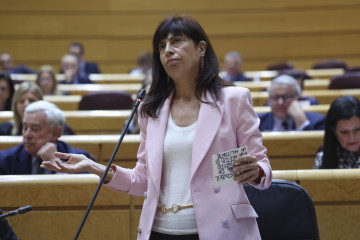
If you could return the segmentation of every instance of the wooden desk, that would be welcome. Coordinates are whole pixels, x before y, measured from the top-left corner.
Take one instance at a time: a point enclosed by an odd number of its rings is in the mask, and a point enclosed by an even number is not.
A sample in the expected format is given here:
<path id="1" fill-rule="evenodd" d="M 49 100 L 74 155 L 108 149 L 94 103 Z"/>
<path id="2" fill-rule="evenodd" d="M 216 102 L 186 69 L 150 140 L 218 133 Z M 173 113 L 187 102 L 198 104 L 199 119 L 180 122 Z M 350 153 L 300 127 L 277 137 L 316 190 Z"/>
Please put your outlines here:
<path id="1" fill-rule="evenodd" d="M 132 75 L 125 73 L 119 73 L 117 74 L 90 74 L 89 76 L 90 80 L 94 82 L 94 83 L 105 84 L 111 83 L 112 84 L 132 84 L 136 83 L 141 84 L 143 79 L 144 79 L 144 74 Z M 35 82 L 38 75 L 34 74 L 11 74 L 11 76 L 12 80 L 19 81 L 30 81 Z M 56 74 L 56 78 L 58 82 L 64 80 L 64 74 Z"/>
<path id="2" fill-rule="evenodd" d="M 58 90 L 69 93 L 71 95 L 78 95 L 82 96 L 88 93 L 94 92 L 115 91 L 124 91 L 130 94 L 137 94 L 141 88 L 143 84 L 60 84 L 57 86 Z"/>
<path id="3" fill-rule="evenodd" d="M 304 111 L 310 112 L 314 112 L 319 113 L 325 115 L 326 115 L 330 106 L 330 104 L 323 104 L 319 105 L 311 105 L 304 107 L 303 108 Z M 255 106 L 253 107 L 256 113 L 264 113 L 272 111 L 270 106 Z"/>
<path id="4" fill-rule="evenodd" d="M 102 110 L 84 111 L 73 110 L 69 111 L 64 111 L 65 116 L 67 124 L 78 134 L 119 134 L 124 126 L 124 122 L 130 117 L 131 110 Z M 320 113 L 326 115 L 330 105 L 311 105 L 303 108 L 305 111 L 314 112 Z M 8 121 L 13 118 L 13 111 L 0 111 L 0 123 Z M 255 106 L 254 109 L 257 113 L 263 113 L 271 111 L 271 108 L 268 106 Z"/>
<path id="5" fill-rule="evenodd" d="M 83 174 L 73 175 L 61 174 L 59 175 L 28 175 L 0 176 L 0 206 L 4 212 L 16 209 L 21 206 L 32 205 L 33 211 L 20 216 L 15 216 L 7 218 L 19 238 L 28 240 L 47 239 L 60 240 L 73 238 L 98 183 L 98 177 L 91 174 Z M 360 169 L 338 169 L 334 170 L 305 170 L 273 171 L 273 178 L 288 180 L 296 182 L 306 189 L 313 201 L 315 206 L 320 236 L 320 239 L 357 239 L 360 233 L 356 219 L 360 219 Z M 144 197 L 129 196 L 103 187 L 98 196 L 80 235 L 80 239 L 136 239 L 137 229 Z"/>
<path id="6" fill-rule="evenodd" d="M 98 177 L 91 174 L 86 174 L 70 175 L 61 174 L 57 175 L 38 175 L 0 176 L 0 203 L 2 210 L 6 211 L 25 205 L 31 205 L 34 210 L 24 215 L 8 218 L 9 223 L 17 234 L 19 238 L 31 240 L 40 239 L 56 239 L 60 240 L 67 239 L 73 239 L 88 206 L 97 186 Z M 103 187 L 100 192 L 95 202 L 78 239 L 135 239 L 132 233 L 134 225 L 130 221 L 133 214 L 134 210 L 130 202 L 130 196 Z"/>
<path id="7" fill-rule="evenodd" d="M 266 91 L 270 84 L 270 81 L 261 81 L 257 82 L 235 82 L 234 85 L 239 86 L 247 88 L 252 92 L 262 91 Z M 318 79 L 314 80 L 305 80 L 304 85 L 304 89 L 307 90 L 324 90 L 328 89 L 328 88 L 330 81 L 329 79 L 320 80 L 322 79 Z"/>
<path id="8" fill-rule="evenodd" d="M 130 117 L 131 110 L 93 110 L 89 111 L 64 111 L 65 116 L 67 124 L 74 130 L 76 134 L 120 134 L 120 133 L 124 126 L 124 122 Z M 8 121 L 13 118 L 13 111 L 0 111 L 0 122 Z"/>
<path id="9" fill-rule="evenodd" d="M 360 89 L 345 89 L 341 90 L 307 90 L 303 91 L 302 95 L 305 96 L 310 96 L 314 97 L 318 100 L 319 104 L 331 104 L 333 100 L 334 100 L 338 97 L 347 95 L 351 95 L 359 99 L 360 99 Z M 264 106 L 265 104 L 268 100 L 268 92 L 252 92 L 251 95 L 252 95 L 253 103 L 254 106 Z"/>
<path id="10" fill-rule="evenodd" d="M 276 170 L 312 169 L 318 147 L 322 145 L 323 141 L 323 131 L 309 131 L 297 132 L 263 132 L 263 144 L 268 150 L 268 156 L 271 162 L 272 168 Z M 110 159 L 120 135 L 63 135 L 60 139 L 68 143 L 75 148 L 80 148 L 88 151 L 94 155 L 100 162 L 106 163 Z M 126 164 L 127 167 L 134 167 L 137 160 L 136 156 L 140 142 L 139 135 L 126 135 L 116 156 L 114 161 L 121 165 Z M 0 150 L 4 150 L 22 143 L 22 136 L 0 136 Z"/>
<path id="11" fill-rule="evenodd" d="M 345 74 L 343 69 L 309 69 L 304 71 L 312 78 L 319 78 L 317 79 L 323 78 L 328 79 L 334 76 Z M 263 80 L 267 81 L 270 80 L 278 75 L 278 71 L 245 71 L 243 74 L 249 78 L 253 79 L 259 77 L 263 82 Z"/>
<path id="12" fill-rule="evenodd" d="M 328 105 L 339 96 L 352 95 L 360 99 L 360 89 L 344 89 L 342 90 L 307 90 L 303 91 L 303 96 L 310 96 L 314 97 L 318 100 L 320 105 Z M 63 96 L 44 96 L 44 100 L 50 101 L 57 105 L 60 109 L 64 110 L 78 110 L 78 105 L 80 101 L 82 96 L 78 95 L 67 95 Z M 253 106 L 264 106 L 268 99 L 268 92 L 252 92 Z M 83 90 L 78 90 L 81 91 Z"/>
<path id="13" fill-rule="evenodd" d="M 44 96 L 44 100 L 49 101 L 57 105 L 60 109 L 64 111 L 67 110 L 78 110 L 79 102 L 81 101 L 82 97 L 83 96 L 77 95 L 54 95 L 50 96 Z"/>

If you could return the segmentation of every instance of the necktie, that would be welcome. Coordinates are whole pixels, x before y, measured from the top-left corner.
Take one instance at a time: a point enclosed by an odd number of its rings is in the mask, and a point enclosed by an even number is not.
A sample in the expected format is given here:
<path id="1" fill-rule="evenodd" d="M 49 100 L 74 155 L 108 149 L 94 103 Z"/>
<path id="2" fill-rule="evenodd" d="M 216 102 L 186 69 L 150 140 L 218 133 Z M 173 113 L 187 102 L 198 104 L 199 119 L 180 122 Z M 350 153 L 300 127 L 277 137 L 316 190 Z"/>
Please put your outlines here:
<path id="1" fill-rule="evenodd" d="M 37 169 L 36 174 L 44 174 L 45 172 L 46 171 L 42 168 L 40 166 L 42 162 L 42 160 L 38 158 L 37 160 L 36 158 L 37 162 Z"/>
<path id="2" fill-rule="evenodd" d="M 282 124 L 282 125 L 284 129 L 285 130 L 289 130 L 289 127 L 287 121 L 283 121 Z"/>

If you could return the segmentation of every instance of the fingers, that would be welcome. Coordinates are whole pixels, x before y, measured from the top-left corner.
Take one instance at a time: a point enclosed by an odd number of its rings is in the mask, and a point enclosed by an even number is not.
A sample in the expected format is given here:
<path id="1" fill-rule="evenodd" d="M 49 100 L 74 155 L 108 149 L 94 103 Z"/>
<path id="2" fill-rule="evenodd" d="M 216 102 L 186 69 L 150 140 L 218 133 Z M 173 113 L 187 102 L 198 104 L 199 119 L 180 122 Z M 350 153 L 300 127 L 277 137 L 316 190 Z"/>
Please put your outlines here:
<path id="1" fill-rule="evenodd" d="M 55 156 L 58 158 L 65 159 L 69 159 L 71 156 L 72 155 L 68 153 L 56 152 L 55 151 Z"/>
<path id="2" fill-rule="evenodd" d="M 56 163 L 58 168 L 60 169 L 59 172 L 73 174 L 78 172 L 75 167 L 71 165 L 66 163 L 67 162 L 63 162 L 57 161 Z"/>
<path id="3" fill-rule="evenodd" d="M 255 157 L 250 155 L 246 155 L 235 159 L 234 164 L 232 171 L 234 174 L 234 180 L 241 184 L 247 183 L 252 181 L 256 179 L 258 175 L 259 171 L 259 166 Z"/>
<path id="4" fill-rule="evenodd" d="M 60 169 L 56 164 L 56 162 L 59 160 L 56 160 L 52 162 L 50 161 L 43 161 L 41 165 L 39 166 L 42 168 L 43 168 L 53 171 L 59 171 Z"/>
<path id="5" fill-rule="evenodd" d="M 234 180 L 238 181 L 238 184 L 244 184 L 252 182 L 256 179 L 257 179 L 259 171 L 258 169 L 254 170 L 253 170 L 239 175 L 234 178 Z"/>

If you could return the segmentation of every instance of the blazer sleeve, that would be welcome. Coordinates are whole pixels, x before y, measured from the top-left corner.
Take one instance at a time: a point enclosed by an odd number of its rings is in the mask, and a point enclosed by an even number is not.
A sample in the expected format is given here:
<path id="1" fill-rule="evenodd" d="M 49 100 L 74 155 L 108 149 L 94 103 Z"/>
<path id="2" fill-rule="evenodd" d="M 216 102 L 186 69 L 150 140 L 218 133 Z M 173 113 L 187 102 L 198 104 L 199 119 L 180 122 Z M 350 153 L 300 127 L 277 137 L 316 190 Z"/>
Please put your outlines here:
<path id="1" fill-rule="evenodd" d="M 138 160 L 135 167 L 133 169 L 129 169 L 116 166 L 115 174 L 110 182 L 106 184 L 106 186 L 118 191 L 137 196 L 143 196 L 143 195 L 147 188 L 147 170 L 145 152 L 145 148 L 147 132 L 146 130 L 147 124 L 147 118 L 143 118 L 139 115 L 138 122 L 139 120 L 140 134 L 140 144 L 137 155 Z"/>
<path id="2" fill-rule="evenodd" d="M 253 186 L 259 189 L 265 189 L 269 187 L 271 183 L 272 179 L 272 171 L 269 160 L 266 154 L 267 150 L 262 143 L 262 135 L 259 129 L 259 125 L 260 121 L 258 117 L 253 108 L 253 105 L 251 95 L 248 89 L 245 89 L 241 92 L 244 94 L 239 95 L 239 99 L 237 109 L 237 115 L 236 119 L 238 119 L 236 134 L 238 143 L 240 147 L 247 146 L 248 150 L 248 154 L 256 157 L 258 163 L 264 171 L 265 175 L 261 180 L 260 184 Z"/>

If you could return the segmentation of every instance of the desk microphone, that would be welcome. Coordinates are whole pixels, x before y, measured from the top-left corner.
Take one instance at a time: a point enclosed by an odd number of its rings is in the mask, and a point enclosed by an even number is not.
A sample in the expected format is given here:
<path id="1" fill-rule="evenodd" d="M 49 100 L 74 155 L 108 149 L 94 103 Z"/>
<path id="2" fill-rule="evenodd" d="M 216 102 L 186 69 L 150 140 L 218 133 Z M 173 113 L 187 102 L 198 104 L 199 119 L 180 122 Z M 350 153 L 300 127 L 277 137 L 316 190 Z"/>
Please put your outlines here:
<path id="1" fill-rule="evenodd" d="M 10 216 L 13 216 L 19 214 L 23 214 L 28 212 L 32 210 L 32 206 L 28 205 L 26 206 L 24 206 L 17 209 L 13 211 L 11 211 L 5 214 L 1 215 L 0 214 L 0 219 Z"/>

